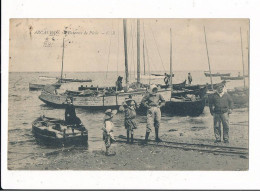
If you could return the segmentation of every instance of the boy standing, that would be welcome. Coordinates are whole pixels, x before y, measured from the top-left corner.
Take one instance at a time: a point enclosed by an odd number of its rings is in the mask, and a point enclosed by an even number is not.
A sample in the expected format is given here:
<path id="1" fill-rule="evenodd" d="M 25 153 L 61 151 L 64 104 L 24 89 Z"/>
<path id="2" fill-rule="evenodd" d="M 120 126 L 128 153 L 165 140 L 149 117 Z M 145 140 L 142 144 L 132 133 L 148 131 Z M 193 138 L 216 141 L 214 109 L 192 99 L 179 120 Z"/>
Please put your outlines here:
<path id="1" fill-rule="evenodd" d="M 113 129 L 114 125 L 112 120 L 114 115 L 117 113 L 117 110 L 113 110 L 113 112 L 111 109 L 107 109 L 105 112 L 104 121 L 104 125 L 102 129 L 103 131 L 103 141 L 105 142 L 106 150 L 106 154 L 107 156 L 111 156 L 116 154 L 117 153 L 113 152 L 111 154 L 109 149 L 112 143 L 115 142 L 114 136 L 113 133 Z"/>

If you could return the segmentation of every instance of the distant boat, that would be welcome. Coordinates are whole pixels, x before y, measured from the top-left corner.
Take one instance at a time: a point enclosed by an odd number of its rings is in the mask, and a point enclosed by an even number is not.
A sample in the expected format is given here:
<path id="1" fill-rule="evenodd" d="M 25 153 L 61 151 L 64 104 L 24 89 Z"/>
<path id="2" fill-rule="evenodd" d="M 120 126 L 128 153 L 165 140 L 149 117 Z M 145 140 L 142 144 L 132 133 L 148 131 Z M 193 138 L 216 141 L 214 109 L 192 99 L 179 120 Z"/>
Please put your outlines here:
<path id="1" fill-rule="evenodd" d="M 29 89 L 30 91 L 41 90 L 47 85 L 45 84 L 39 84 L 29 83 Z M 61 84 L 62 83 L 57 83 L 59 82 L 52 84 L 51 85 L 56 89 L 60 88 Z"/>
<path id="2" fill-rule="evenodd" d="M 39 79 L 48 79 L 46 80 L 53 79 L 58 79 L 56 77 L 46 76 L 39 76 Z"/>
<path id="3" fill-rule="evenodd" d="M 204 72 L 204 75 L 207 77 L 211 77 L 209 76 L 215 77 L 228 76 L 230 76 L 230 73 L 211 73 L 211 74 L 208 72 Z"/>
<path id="4" fill-rule="evenodd" d="M 165 74 L 152 74 L 150 75 L 156 76 L 160 76 L 165 77 Z M 174 74 L 172 74 L 172 77 L 174 77 Z"/>
<path id="5" fill-rule="evenodd" d="M 38 117 L 32 124 L 32 131 L 35 137 L 39 142 L 50 145 L 77 145 L 81 144 L 82 145 L 86 145 L 88 141 L 88 132 L 86 128 L 83 125 L 71 127 L 74 129 L 74 133 L 72 130 L 70 131 L 67 130 L 67 126 L 65 121 L 63 120 L 47 117 Z"/>
<path id="6" fill-rule="evenodd" d="M 80 79 L 66 78 L 62 78 L 61 81 L 62 83 L 75 82 L 92 82 L 92 79 Z"/>
<path id="7" fill-rule="evenodd" d="M 230 76 L 221 76 L 221 80 L 242 80 L 245 78 L 242 76 L 238 76 L 234 77 Z"/>

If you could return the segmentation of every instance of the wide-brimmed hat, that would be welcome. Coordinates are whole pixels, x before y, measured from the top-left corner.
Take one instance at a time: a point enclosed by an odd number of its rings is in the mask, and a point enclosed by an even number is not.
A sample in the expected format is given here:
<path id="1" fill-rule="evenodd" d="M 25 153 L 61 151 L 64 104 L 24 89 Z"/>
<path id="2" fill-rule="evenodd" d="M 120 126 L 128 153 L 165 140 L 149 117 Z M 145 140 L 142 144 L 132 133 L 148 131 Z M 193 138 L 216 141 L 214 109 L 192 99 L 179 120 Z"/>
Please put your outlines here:
<path id="1" fill-rule="evenodd" d="M 117 110 L 114 110 L 108 109 L 105 111 L 105 115 L 104 119 L 108 119 L 112 118 L 116 113 L 117 115 Z"/>
<path id="2" fill-rule="evenodd" d="M 126 100 L 125 98 L 125 103 L 128 105 L 135 105 L 135 101 L 133 99 L 129 98 L 127 98 Z"/>

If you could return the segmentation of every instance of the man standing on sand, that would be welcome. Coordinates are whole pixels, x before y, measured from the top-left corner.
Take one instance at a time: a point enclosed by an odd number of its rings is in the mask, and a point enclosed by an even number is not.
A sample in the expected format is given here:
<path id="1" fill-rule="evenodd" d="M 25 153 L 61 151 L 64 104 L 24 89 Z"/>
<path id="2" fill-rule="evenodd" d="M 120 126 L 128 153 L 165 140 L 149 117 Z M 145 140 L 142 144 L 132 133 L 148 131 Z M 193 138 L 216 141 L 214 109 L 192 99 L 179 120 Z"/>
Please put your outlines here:
<path id="1" fill-rule="evenodd" d="M 232 99 L 228 93 L 223 91 L 224 86 L 222 85 L 218 85 L 216 93 L 213 94 L 209 100 L 209 104 L 210 112 L 214 119 L 214 129 L 215 139 L 216 137 L 215 143 L 221 142 L 221 122 L 223 126 L 223 137 L 224 143 L 229 143 L 229 114 L 231 114 L 233 106 L 233 102 Z"/>
<path id="2" fill-rule="evenodd" d="M 160 108 L 165 105 L 165 101 L 161 94 L 158 94 L 158 88 L 154 85 L 152 85 L 151 88 L 151 93 L 150 93 L 143 98 L 141 102 L 142 105 L 147 108 L 147 120 L 146 133 L 144 143 L 146 144 L 148 140 L 149 135 L 152 130 L 153 125 L 155 129 L 156 141 L 156 142 L 160 142 L 162 141 L 159 137 L 159 131 L 161 116 L 161 112 Z"/>

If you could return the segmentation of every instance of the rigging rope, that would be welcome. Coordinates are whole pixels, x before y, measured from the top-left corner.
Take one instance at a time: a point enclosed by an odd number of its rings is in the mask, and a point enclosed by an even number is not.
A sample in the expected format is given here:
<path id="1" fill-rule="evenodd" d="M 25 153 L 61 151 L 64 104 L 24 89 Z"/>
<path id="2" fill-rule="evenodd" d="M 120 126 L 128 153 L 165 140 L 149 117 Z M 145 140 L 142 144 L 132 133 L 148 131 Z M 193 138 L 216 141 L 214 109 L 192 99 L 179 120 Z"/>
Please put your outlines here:
<path id="1" fill-rule="evenodd" d="M 165 73 L 166 71 L 164 65 L 163 66 L 163 61 L 161 55 L 159 51 L 158 45 L 153 32 L 151 25 L 149 23 L 149 26 L 151 30 L 155 43 L 159 56 L 164 70 Z"/>
<path id="2" fill-rule="evenodd" d="M 147 56 L 147 61 L 149 73 L 149 86 L 151 83 L 151 78 L 150 75 L 151 77 L 150 63 L 148 52 L 146 40 L 145 31 L 144 26 L 144 22 L 143 24 L 143 30 L 144 36 L 145 48 Z"/>
<path id="3" fill-rule="evenodd" d="M 118 66 L 119 52 L 119 34 L 120 36 L 119 29 L 119 19 L 118 22 L 118 39 L 117 52 L 117 78 L 118 76 Z"/>
<path id="4" fill-rule="evenodd" d="M 111 31 L 110 33 L 110 39 L 109 46 L 108 59 L 107 68 L 106 75 L 106 79 L 107 77 L 108 69 L 110 54 L 111 41 L 112 37 L 112 33 Z M 112 30 L 113 32 L 113 20 L 112 22 Z"/>
<path id="5" fill-rule="evenodd" d="M 134 52 L 133 41 L 134 43 L 134 38 L 136 38 L 134 31 L 134 29 L 133 31 L 131 27 L 132 35 L 132 63 L 134 70 L 134 80 L 135 78 L 135 65 L 134 61 L 135 57 Z"/>

